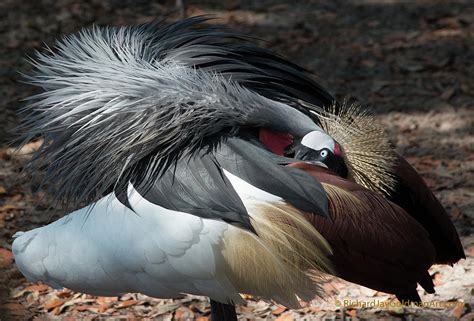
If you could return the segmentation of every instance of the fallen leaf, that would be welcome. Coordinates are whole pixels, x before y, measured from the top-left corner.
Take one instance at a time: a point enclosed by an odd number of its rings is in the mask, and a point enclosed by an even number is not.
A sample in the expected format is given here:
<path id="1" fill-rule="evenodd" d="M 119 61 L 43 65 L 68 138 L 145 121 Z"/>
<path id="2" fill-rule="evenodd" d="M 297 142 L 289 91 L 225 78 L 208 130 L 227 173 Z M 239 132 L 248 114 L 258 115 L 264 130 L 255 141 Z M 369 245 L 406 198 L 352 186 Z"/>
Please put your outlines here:
<path id="1" fill-rule="evenodd" d="M 174 318 L 177 319 L 182 319 L 184 315 L 184 312 L 182 310 L 178 309 L 175 312 Z"/>
<path id="2" fill-rule="evenodd" d="M 304 313 L 314 314 L 315 313 L 321 312 L 323 310 L 319 307 L 313 306 L 309 306 L 303 309 Z"/>
<path id="3" fill-rule="evenodd" d="M 26 293 L 30 293 L 38 294 L 47 290 L 50 289 L 49 287 L 43 284 L 39 284 L 35 285 L 30 285 L 23 289 L 19 288 L 13 290 L 11 296 L 13 298 L 18 298 L 22 296 Z M 27 299 L 28 300 L 30 296 L 28 296 Z"/>
<path id="4" fill-rule="evenodd" d="M 192 311 L 186 307 L 180 307 L 175 311 L 174 318 L 176 320 L 190 320 L 194 319 L 194 315 Z"/>
<path id="5" fill-rule="evenodd" d="M 60 306 L 55 307 L 54 309 L 52 309 L 51 313 L 54 315 L 59 315 L 61 312 Z"/>
<path id="6" fill-rule="evenodd" d="M 347 310 L 346 312 L 351 318 L 355 318 L 357 315 L 357 310 L 355 309 L 351 310 Z"/>
<path id="7" fill-rule="evenodd" d="M 114 302 L 118 301 L 118 297 L 98 297 L 96 300 L 96 302 L 100 305 L 105 305 L 109 306 L 113 304 Z"/>
<path id="8" fill-rule="evenodd" d="M 54 299 L 48 302 L 43 305 L 43 308 L 48 311 L 53 309 L 57 307 L 59 307 L 65 303 L 65 301 L 60 299 Z"/>
<path id="9" fill-rule="evenodd" d="M 465 307 L 465 303 L 463 302 L 457 302 L 456 306 L 455 307 L 452 312 L 452 315 L 457 319 L 459 319 L 461 316 L 463 312 Z"/>
<path id="10" fill-rule="evenodd" d="M 126 301 L 120 302 L 120 304 L 116 307 L 119 308 L 126 308 L 137 304 L 140 301 L 134 300 L 128 300 Z"/>
<path id="11" fill-rule="evenodd" d="M 469 256 L 474 257 L 474 245 L 470 246 L 466 249 L 466 254 Z"/>
<path id="12" fill-rule="evenodd" d="M 0 194 L 6 194 L 7 192 L 5 188 L 6 187 L 0 186 Z"/>
<path id="13" fill-rule="evenodd" d="M 11 264 L 13 260 L 13 256 L 11 251 L 1 248 L 0 249 L 0 268 L 4 268 L 8 267 Z"/>
<path id="14" fill-rule="evenodd" d="M 275 321 L 292 321 L 294 320 L 293 313 L 291 312 L 287 312 L 289 313 L 286 313 L 276 318 Z"/>
<path id="15" fill-rule="evenodd" d="M 56 294 L 57 297 L 62 298 L 68 298 L 72 296 L 72 292 L 70 290 L 66 289 Z"/>
<path id="16" fill-rule="evenodd" d="M 443 284 L 442 277 L 441 273 L 437 272 L 433 275 L 432 276 L 433 282 L 435 286 L 439 286 Z"/>
<path id="17" fill-rule="evenodd" d="M 49 289 L 50 288 L 46 285 L 42 284 L 34 284 L 36 285 L 32 285 L 28 286 L 21 291 L 25 293 L 28 292 L 43 292 Z"/>
<path id="18" fill-rule="evenodd" d="M 275 315 L 279 315 L 286 311 L 287 309 L 287 308 L 283 306 L 280 306 L 276 308 L 277 309 L 272 310 L 272 314 Z"/>
<path id="19" fill-rule="evenodd" d="M 99 305 L 80 305 L 75 307 L 74 306 L 74 310 L 81 311 L 89 311 L 95 313 L 99 313 L 100 307 Z"/>
<path id="20" fill-rule="evenodd" d="M 446 29 L 441 29 L 433 31 L 433 36 L 443 38 L 454 37 L 462 35 L 462 30 L 458 29 L 454 29 L 444 28 Z"/>
<path id="21" fill-rule="evenodd" d="M 70 299 L 65 302 L 59 309 L 59 313 L 61 313 L 67 308 L 71 306 L 75 306 L 78 302 L 79 304 L 79 306 L 86 305 L 88 305 L 88 303 L 93 303 L 96 301 L 92 299 L 85 299 L 79 298 L 77 299 Z M 100 308 L 99 311 L 100 313 Z"/>
<path id="22" fill-rule="evenodd" d="M 13 204 L 6 204 L 2 206 L 0 206 L 0 212 L 5 212 L 13 210 L 19 210 L 23 208 L 18 206 L 19 205 Z"/>

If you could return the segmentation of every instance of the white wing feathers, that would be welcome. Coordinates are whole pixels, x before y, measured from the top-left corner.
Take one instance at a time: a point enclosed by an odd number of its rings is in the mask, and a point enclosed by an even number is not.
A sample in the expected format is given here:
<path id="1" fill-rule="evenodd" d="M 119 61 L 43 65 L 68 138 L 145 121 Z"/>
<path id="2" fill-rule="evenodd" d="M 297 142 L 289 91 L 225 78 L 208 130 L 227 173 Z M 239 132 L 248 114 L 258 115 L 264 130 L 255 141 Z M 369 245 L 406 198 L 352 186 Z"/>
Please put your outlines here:
<path id="1" fill-rule="evenodd" d="M 128 292 L 140 292 L 154 297 L 167 298 L 178 297 L 185 293 L 210 296 L 220 301 L 238 303 L 243 302 L 239 294 L 223 273 L 217 273 L 224 259 L 213 249 L 220 241 L 224 232 L 228 229 L 228 224 L 221 221 L 205 219 L 185 213 L 171 211 L 153 204 L 144 199 L 134 190 L 130 190 L 130 202 L 133 212 L 118 201 L 112 193 L 93 205 L 74 212 L 51 224 L 25 233 L 17 233 L 13 246 L 16 263 L 21 272 L 32 282 L 40 281 L 57 288 L 63 286 L 78 291 L 100 295 L 115 295 Z"/>

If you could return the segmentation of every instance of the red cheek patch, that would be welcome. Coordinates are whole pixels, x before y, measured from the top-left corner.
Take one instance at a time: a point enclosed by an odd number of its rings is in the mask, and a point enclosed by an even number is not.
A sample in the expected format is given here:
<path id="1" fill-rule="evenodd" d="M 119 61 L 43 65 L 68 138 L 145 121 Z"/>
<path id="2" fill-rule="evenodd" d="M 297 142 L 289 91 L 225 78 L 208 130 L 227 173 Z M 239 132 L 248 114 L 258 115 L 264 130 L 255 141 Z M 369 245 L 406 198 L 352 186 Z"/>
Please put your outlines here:
<path id="1" fill-rule="evenodd" d="M 265 129 L 260 129 L 259 134 L 259 139 L 269 150 L 278 155 L 284 155 L 284 151 L 286 147 L 287 147 L 293 143 L 293 136 L 287 133 L 278 132 Z"/>
<path id="2" fill-rule="evenodd" d="M 335 141 L 334 154 L 334 155 L 339 156 L 343 155 L 342 154 L 342 151 L 340 145 L 336 142 Z"/>

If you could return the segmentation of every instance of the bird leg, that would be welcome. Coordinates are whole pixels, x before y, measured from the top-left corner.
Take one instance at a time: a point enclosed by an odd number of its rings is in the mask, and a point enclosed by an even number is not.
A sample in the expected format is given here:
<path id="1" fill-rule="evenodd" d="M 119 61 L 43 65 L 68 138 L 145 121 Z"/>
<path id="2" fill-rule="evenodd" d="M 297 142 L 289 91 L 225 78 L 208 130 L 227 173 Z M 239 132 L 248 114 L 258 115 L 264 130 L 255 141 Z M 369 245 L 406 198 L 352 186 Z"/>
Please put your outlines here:
<path id="1" fill-rule="evenodd" d="M 234 305 L 230 305 L 221 303 L 210 299 L 211 309 L 211 321 L 237 321 L 237 317 L 235 307 Z"/>

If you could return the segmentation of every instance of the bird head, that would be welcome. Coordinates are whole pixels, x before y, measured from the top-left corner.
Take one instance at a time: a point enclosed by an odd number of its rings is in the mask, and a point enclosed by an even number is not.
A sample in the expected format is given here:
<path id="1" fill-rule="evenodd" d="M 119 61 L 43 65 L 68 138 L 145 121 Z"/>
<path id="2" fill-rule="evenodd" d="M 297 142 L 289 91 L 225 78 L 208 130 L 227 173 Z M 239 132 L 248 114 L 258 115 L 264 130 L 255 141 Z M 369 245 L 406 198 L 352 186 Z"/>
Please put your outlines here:
<path id="1" fill-rule="evenodd" d="M 286 150 L 286 156 L 290 156 L 303 161 L 317 165 L 323 165 L 341 177 L 347 178 L 348 174 L 348 169 L 345 162 L 340 144 L 329 135 L 322 131 L 312 131 L 303 137 L 294 141 Z"/>
<path id="2" fill-rule="evenodd" d="M 337 108 L 333 106 L 324 111 L 316 109 L 311 106 L 305 106 L 309 112 L 319 122 L 320 127 L 297 134 L 277 133 L 264 129 L 260 131 L 260 139 L 272 152 L 315 165 L 324 166 L 339 176 L 352 180 L 368 189 L 381 194 L 390 195 L 396 186 L 395 166 L 397 158 L 385 132 L 378 125 L 374 118 L 356 105 L 343 104 Z"/>

